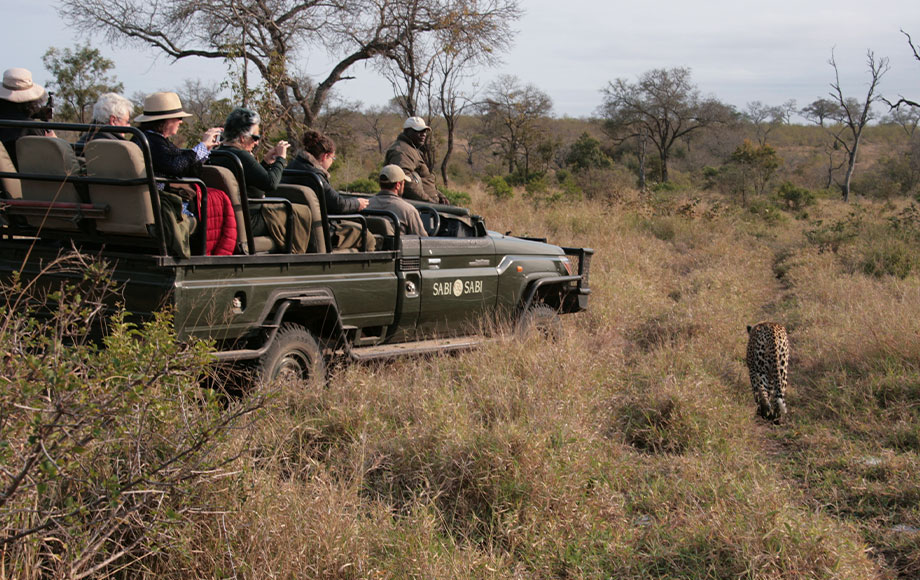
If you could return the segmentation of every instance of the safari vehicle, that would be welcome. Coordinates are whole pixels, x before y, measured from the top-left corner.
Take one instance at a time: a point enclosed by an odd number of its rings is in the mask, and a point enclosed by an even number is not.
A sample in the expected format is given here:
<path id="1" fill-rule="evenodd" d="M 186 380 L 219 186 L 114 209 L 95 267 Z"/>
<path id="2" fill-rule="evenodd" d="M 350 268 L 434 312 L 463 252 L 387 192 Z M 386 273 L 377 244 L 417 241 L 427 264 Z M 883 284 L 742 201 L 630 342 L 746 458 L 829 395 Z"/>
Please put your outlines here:
<path id="1" fill-rule="evenodd" d="M 234 256 L 204 256 L 204 239 L 195 233 L 189 238 L 189 257 L 176 256 L 166 238 L 173 233 L 160 199 L 145 135 L 134 128 L 105 126 L 98 131 L 129 134 L 132 140 L 94 139 L 78 152 L 64 140 L 48 137 L 22 137 L 17 142 L 18 172 L 3 149 L 0 155 L 0 279 L 7 279 L 17 270 L 27 279 L 37 275 L 41 266 L 71 247 L 106 260 L 113 269 L 113 280 L 123 286 L 121 301 L 140 320 L 165 307 L 172 307 L 178 336 L 212 339 L 216 346 L 215 357 L 222 361 L 249 361 L 264 378 L 286 373 L 307 377 L 322 367 L 325 354 L 361 359 L 468 348 L 483 340 L 482 329 L 506 320 L 523 327 L 535 325 L 553 328 L 557 314 L 578 312 L 588 307 L 590 248 L 561 248 L 541 240 L 515 237 L 488 231 L 482 218 L 453 206 L 417 204 L 430 237 L 401 234 L 394 214 L 373 212 L 351 215 L 328 215 L 319 187 L 283 186 L 270 198 L 248 199 L 241 171 L 206 165 L 199 184 L 225 190 L 234 205 L 239 239 Z M 296 255 L 266 239 L 252 236 L 250 213 L 260 203 L 292 204 L 291 199 L 306 200 L 319 218 L 314 222 L 310 252 Z M 340 251 L 330 246 L 330 225 L 345 219 L 357 222 L 376 239 L 375 251 Z M 88 125 L 48 123 L 41 126 L 58 131 L 88 131 Z M 0 126 L 33 127 L 29 122 L 0 121 Z M 201 201 L 201 222 L 208 211 L 206 195 Z"/>

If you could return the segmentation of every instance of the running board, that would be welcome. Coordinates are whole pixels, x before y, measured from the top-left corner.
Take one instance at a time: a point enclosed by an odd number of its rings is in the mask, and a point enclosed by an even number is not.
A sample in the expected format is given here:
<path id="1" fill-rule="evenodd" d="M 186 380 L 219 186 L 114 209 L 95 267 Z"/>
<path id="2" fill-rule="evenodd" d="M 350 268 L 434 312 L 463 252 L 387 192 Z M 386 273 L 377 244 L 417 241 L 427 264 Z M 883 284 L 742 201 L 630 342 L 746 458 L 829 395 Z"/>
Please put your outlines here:
<path id="1" fill-rule="evenodd" d="M 439 339 L 375 346 L 351 348 L 348 354 L 351 359 L 358 361 L 364 361 L 394 358 L 415 355 L 421 355 L 442 352 L 448 352 L 472 349 L 484 343 L 487 339 L 483 337 L 470 337 Z"/>

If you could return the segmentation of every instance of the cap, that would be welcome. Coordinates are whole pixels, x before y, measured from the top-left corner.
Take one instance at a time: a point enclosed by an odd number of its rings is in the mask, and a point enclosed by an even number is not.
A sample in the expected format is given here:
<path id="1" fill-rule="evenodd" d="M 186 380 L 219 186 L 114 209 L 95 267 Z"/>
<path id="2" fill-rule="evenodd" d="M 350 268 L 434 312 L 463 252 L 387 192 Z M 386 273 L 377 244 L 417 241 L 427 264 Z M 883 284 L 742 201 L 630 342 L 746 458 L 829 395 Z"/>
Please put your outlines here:
<path id="1" fill-rule="evenodd" d="M 423 118 L 417 116 L 413 116 L 406 119 L 403 126 L 404 129 L 411 129 L 417 131 L 429 130 L 431 129 L 426 123 Z"/>
<path id="2" fill-rule="evenodd" d="M 380 172 L 379 177 L 379 181 L 387 183 L 398 183 L 403 181 L 412 182 L 411 178 L 406 175 L 402 168 L 397 165 L 392 164 L 383 167 Z"/>

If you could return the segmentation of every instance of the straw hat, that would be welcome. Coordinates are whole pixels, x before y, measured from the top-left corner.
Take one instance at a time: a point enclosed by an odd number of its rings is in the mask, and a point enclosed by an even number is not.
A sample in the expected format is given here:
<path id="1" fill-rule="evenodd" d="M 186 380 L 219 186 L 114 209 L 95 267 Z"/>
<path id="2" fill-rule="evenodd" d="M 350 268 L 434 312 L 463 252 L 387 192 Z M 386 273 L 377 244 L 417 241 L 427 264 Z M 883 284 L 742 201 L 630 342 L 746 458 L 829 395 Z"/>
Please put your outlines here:
<path id="1" fill-rule="evenodd" d="M 157 92 L 146 97 L 144 104 L 144 109 L 142 114 L 134 119 L 135 122 L 141 122 L 190 117 L 192 115 L 183 111 L 181 102 L 177 94 L 173 92 Z"/>
<path id="2" fill-rule="evenodd" d="M 3 72 L 2 88 L 0 88 L 0 99 L 18 103 L 28 102 L 36 100 L 45 95 L 45 89 L 41 86 L 34 83 L 32 79 L 32 74 L 29 70 L 22 68 L 10 68 Z"/>

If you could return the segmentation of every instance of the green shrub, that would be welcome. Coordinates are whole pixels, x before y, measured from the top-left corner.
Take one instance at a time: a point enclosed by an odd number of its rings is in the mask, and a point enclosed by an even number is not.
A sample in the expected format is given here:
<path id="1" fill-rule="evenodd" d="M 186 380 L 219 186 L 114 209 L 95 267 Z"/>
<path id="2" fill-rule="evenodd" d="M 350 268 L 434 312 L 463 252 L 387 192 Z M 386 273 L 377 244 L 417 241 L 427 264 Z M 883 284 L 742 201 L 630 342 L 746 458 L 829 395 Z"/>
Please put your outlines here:
<path id="1" fill-rule="evenodd" d="M 465 192 L 457 190 L 453 190 L 443 186 L 438 186 L 438 190 L 446 197 L 447 197 L 451 204 L 458 206 L 467 207 L 471 204 L 472 200 L 471 196 Z"/>
<path id="2" fill-rule="evenodd" d="M 862 270 L 865 274 L 877 277 L 888 275 L 903 279 L 916 270 L 917 263 L 916 250 L 902 241 L 887 239 L 871 244 L 865 253 L 862 262 Z"/>
<path id="3" fill-rule="evenodd" d="M 228 467 L 209 452 L 244 412 L 238 405 L 224 405 L 213 391 L 199 386 L 210 362 L 210 345 L 197 340 L 183 345 L 176 340 L 170 314 L 162 312 L 141 326 L 128 322 L 122 310 L 104 322 L 108 331 L 101 349 L 89 338 L 87 329 L 98 327 L 100 311 L 110 295 L 108 275 L 102 267 L 73 256 L 58 259 L 43 272 L 47 284 L 62 272 L 85 271 L 80 293 L 74 285 L 61 286 L 44 296 L 27 292 L 20 283 L 4 289 L 0 306 L 0 352 L 6 353 L 3 363 L 4 386 L 0 393 L 0 471 L 3 475 L 0 527 L 7 538 L 17 538 L 0 549 L 0 562 L 13 577 L 33 577 L 28 571 L 43 570 L 42 577 L 107 577 L 111 574 L 140 578 L 155 554 L 171 544 L 175 527 L 181 525 L 193 510 L 206 508 L 195 504 L 197 484 Z"/>
<path id="4" fill-rule="evenodd" d="M 513 189 L 503 177 L 499 176 L 495 176 L 487 180 L 486 187 L 488 193 L 497 199 L 502 200 L 511 199 L 513 196 Z"/>
<path id="5" fill-rule="evenodd" d="M 605 169 L 610 167 L 612 163 L 610 159 L 602 150 L 600 141 L 592 137 L 585 131 L 571 146 L 566 156 L 565 161 L 566 165 L 570 166 L 576 171 L 595 168 Z"/>
<path id="6" fill-rule="evenodd" d="M 784 208 L 796 211 L 800 210 L 815 203 L 815 196 L 812 192 L 805 188 L 798 187 L 790 182 L 784 182 L 779 188 L 777 192 L 777 196 L 781 201 Z"/>
<path id="7" fill-rule="evenodd" d="M 367 178 L 361 178 L 347 184 L 343 187 L 343 191 L 359 193 L 375 193 L 379 191 L 379 184 L 374 180 Z"/>

